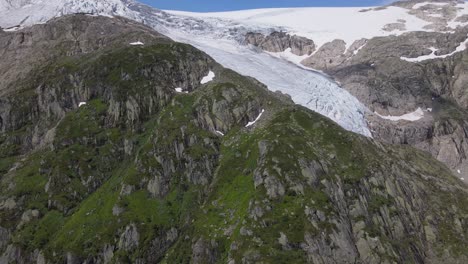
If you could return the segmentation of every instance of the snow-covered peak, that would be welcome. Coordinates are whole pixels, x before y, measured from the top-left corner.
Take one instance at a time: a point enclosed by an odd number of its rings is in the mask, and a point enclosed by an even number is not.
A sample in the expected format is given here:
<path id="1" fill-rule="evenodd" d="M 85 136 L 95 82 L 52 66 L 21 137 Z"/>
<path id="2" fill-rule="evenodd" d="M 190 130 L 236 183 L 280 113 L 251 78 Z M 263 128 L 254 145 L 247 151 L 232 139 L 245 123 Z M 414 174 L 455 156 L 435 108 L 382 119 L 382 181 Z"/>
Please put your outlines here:
<path id="1" fill-rule="evenodd" d="M 131 0 L 69 0 L 0 0 L 0 26 L 6 28 L 18 25 L 27 26 L 40 23 L 44 23 L 52 18 L 68 14 L 79 13 L 89 13 L 98 15 L 117 16 L 125 16 L 136 20 L 139 16 L 133 11 L 128 8 L 128 4 L 135 2 Z"/>

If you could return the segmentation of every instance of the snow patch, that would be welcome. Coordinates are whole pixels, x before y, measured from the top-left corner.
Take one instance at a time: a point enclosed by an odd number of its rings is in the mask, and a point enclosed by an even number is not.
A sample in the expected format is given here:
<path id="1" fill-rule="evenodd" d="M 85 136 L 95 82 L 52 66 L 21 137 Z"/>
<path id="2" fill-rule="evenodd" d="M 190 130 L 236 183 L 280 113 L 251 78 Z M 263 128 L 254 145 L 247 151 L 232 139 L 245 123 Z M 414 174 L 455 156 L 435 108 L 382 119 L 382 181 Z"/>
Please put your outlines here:
<path id="1" fill-rule="evenodd" d="M 201 84 L 205 84 L 209 82 L 213 81 L 213 80 L 215 77 L 215 73 L 210 70 L 207 76 L 203 77 L 201 81 Z"/>
<path id="2" fill-rule="evenodd" d="M 305 59 L 309 57 L 308 55 L 304 55 L 300 56 L 293 53 L 292 52 L 291 48 L 287 48 L 285 51 L 281 52 L 272 52 L 264 51 L 268 54 L 277 58 L 283 59 L 287 61 L 291 62 L 301 67 L 302 66 L 304 66 L 300 63 Z"/>
<path id="3" fill-rule="evenodd" d="M 254 121 L 248 123 L 245 127 L 249 127 L 253 125 L 260 119 L 263 114 L 265 110 L 263 108 L 261 112 Z"/>
<path id="4" fill-rule="evenodd" d="M 216 130 L 216 133 L 222 136 L 225 136 L 225 134 L 220 131 Z"/>
<path id="5" fill-rule="evenodd" d="M 135 42 L 130 43 L 130 45 L 135 46 L 142 46 L 145 44 L 143 42 L 139 41 Z"/>
<path id="6" fill-rule="evenodd" d="M 81 107 L 87 104 L 86 102 L 80 102 L 79 105 L 79 107 Z"/>
<path id="7" fill-rule="evenodd" d="M 364 43 L 364 44 L 360 46 L 360 47 L 353 51 L 353 54 L 356 55 L 358 54 L 361 49 L 365 47 L 367 43 Z"/>
<path id="8" fill-rule="evenodd" d="M 414 58 L 400 57 L 400 59 L 410 62 L 420 62 L 428 60 L 446 58 L 454 55 L 455 54 L 463 51 L 466 50 L 466 46 L 468 43 L 468 37 L 466 40 L 461 43 L 460 44 L 454 51 L 448 54 L 442 55 L 436 55 L 435 52 L 439 50 L 438 49 L 431 47 L 432 52 L 431 54 L 418 57 Z"/>
<path id="9" fill-rule="evenodd" d="M 178 87 L 173 89 L 178 93 L 188 93 L 188 91 L 183 91 L 183 88 Z"/>
<path id="10" fill-rule="evenodd" d="M 399 121 L 403 120 L 410 121 L 415 121 L 419 120 L 424 117 L 424 111 L 420 108 L 419 107 L 416 111 L 400 116 L 385 116 L 378 114 L 380 113 L 375 112 L 375 114 L 384 119 L 394 121 Z"/>
<path id="11" fill-rule="evenodd" d="M 460 174 L 461 174 L 461 170 L 457 170 L 457 173 Z"/>
<path id="12" fill-rule="evenodd" d="M 19 30 L 23 28 L 20 26 L 15 26 L 17 27 L 12 27 L 4 29 L 2 30 L 5 32 L 14 32 Z"/>

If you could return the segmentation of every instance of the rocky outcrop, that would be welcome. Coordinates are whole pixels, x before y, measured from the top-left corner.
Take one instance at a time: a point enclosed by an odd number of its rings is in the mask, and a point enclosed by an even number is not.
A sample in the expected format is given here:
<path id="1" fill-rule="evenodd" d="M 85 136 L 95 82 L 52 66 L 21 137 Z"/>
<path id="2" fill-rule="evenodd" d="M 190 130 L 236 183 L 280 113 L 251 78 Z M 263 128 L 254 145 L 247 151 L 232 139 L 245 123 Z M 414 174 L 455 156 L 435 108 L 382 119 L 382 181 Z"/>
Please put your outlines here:
<path id="1" fill-rule="evenodd" d="M 216 249 L 218 246 L 216 242 L 214 241 L 205 241 L 204 239 L 200 238 L 193 244 L 192 249 L 193 254 L 192 257 L 193 263 L 197 264 L 201 264 L 205 263 L 209 264 L 213 264 L 217 262 L 217 256 Z"/>
<path id="2" fill-rule="evenodd" d="M 465 85 L 466 81 L 465 59 L 467 51 L 459 52 L 445 58 L 410 62 L 402 58 L 415 58 L 431 54 L 435 48 L 435 55 L 451 54 L 462 43 L 466 40 L 467 30 L 460 27 L 455 33 L 447 34 L 424 32 L 411 32 L 395 37 L 379 37 L 352 44 L 354 52 L 346 51 L 344 43 L 338 40 L 324 45 L 314 55 L 301 62 L 306 66 L 325 71 L 373 111 L 383 115 L 399 116 L 413 111 L 418 108 L 435 110 L 427 115 L 431 118 L 416 122 L 387 122 L 383 120 L 377 121 L 371 118 L 372 128 L 374 137 L 385 142 L 396 144 L 410 144 L 428 152 L 451 168 L 455 175 L 459 178 L 468 178 L 465 173 L 466 161 L 461 151 L 464 143 L 467 139 L 464 132 L 465 123 L 462 112 L 467 109 Z M 451 124 L 457 124 L 458 129 L 445 129 L 447 122 Z M 457 103 L 455 107 L 448 103 L 439 104 L 441 100 L 451 101 Z M 447 151 L 443 145 L 452 146 Z M 458 106 L 459 110 L 449 110 Z M 435 131 L 445 131 L 445 133 L 435 133 Z M 436 113 L 449 113 L 453 113 L 440 115 Z"/>
<path id="3" fill-rule="evenodd" d="M 300 56 L 312 54 L 315 50 L 315 45 L 313 41 L 304 37 L 293 35 L 292 36 L 284 32 L 274 32 L 266 36 L 261 33 L 256 33 L 250 32 L 245 35 L 245 43 L 261 48 L 263 50 L 271 52 L 282 52 L 289 48 L 293 54 Z"/>
<path id="4" fill-rule="evenodd" d="M 17 31 L 9 32 L 0 35 L 0 48 L 2 55 L 2 59 L 5 63 L 0 66 L 0 74 L 3 80 L 0 86 L 0 93 L 2 96 L 12 90 L 15 92 L 17 85 L 12 84 L 29 77 L 30 72 L 51 60 L 64 56 L 82 55 L 111 48 L 111 45 L 124 46 L 129 46 L 130 42 L 140 41 L 149 45 L 156 43 L 169 43 L 169 38 L 155 32 L 150 28 L 136 22 L 122 18 L 115 19 L 111 22 L 107 17 L 95 17 L 83 15 L 78 16 L 70 16 L 65 20 L 62 18 L 52 19 L 53 27 L 50 23 L 37 25 Z"/>
<path id="5" fill-rule="evenodd" d="M 2 227 L 0 227 L 0 249 L 3 249 L 8 243 L 10 238 L 10 234 L 8 230 Z"/>
<path id="6" fill-rule="evenodd" d="M 266 128 L 271 137 L 264 135 L 264 139 L 258 142 L 258 168 L 253 172 L 256 191 L 264 193 L 265 199 L 254 199 L 249 202 L 249 213 L 250 221 L 244 222 L 240 230 L 241 236 L 252 237 L 252 245 L 240 239 L 236 240 L 236 247 L 248 247 L 259 246 L 259 250 L 243 251 L 239 257 L 234 249 L 231 254 L 235 260 L 250 263 L 262 260 L 261 252 L 263 244 L 273 241 L 282 250 L 293 252 L 306 252 L 306 257 L 302 262 L 319 263 L 330 263 L 334 262 L 347 263 L 364 262 L 373 263 L 410 262 L 423 263 L 427 261 L 439 263 L 444 260 L 431 252 L 437 252 L 434 235 L 439 226 L 430 220 L 437 218 L 439 211 L 428 209 L 426 200 L 432 197 L 426 188 L 412 182 L 419 168 L 427 172 L 435 170 L 427 162 L 416 166 L 404 151 L 386 149 L 398 158 L 407 157 L 406 166 L 402 160 L 393 166 L 386 164 L 388 157 L 360 152 L 359 148 L 367 149 L 369 142 L 363 141 L 355 142 L 355 148 L 351 160 L 360 160 L 359 165 L 353 161 L 347 165 L 340 165 L 344 153 L 333 151 L 315 158 L 310 158 L 312 154 L 307 152 L 307 146 L 289 145 L 280 135 L 301 136 L 310 140 L 309 144 L 316 146 L 327 141 L 327 136 L 310 135 L 313 139 L 299 127 L 293 126 L 286 127 L 274 123 Z M 286 228 L 279 222 L 273 221 L 274 215 L 283 215 L 285 223 L 292 221 L 301 226 L 295 234 L 293 227 Z M 294 202 L 283 208 L 278 203 L 303 196 L 307 197 L 299 207 Z M 412 241 L 409 229 L 426 229 Z M 368 170 L 367 164 L 372 163 L 375 158 L 381 164 Z M 412 247 L 397 246 L 387 241 L 397 241 L 402 245 L 408 242 Z M 409 195 L 414 198 L 409 206 L 403 200 Z M 282 117 L 286 120 L 295 120 L 295 113 Z M 421 241 L 427 248 L 415 246 L 414 241 Z M 335 168 L 344 168 L 334 177 L 328 177 L 334 174 Z M 277 230 L 265 236 L 266 228 Z M 420 179 L 438 182 L 434 177 Z M 290 165 L 299 160 L 300 168 Z M 385 238 L 380 235 L 383 229 L 387 231 Z M 450 173 L 446 169 L 444 173 L 451 179 Z M 314 200 L 311 204 L 306 203 L 308 199 Z M 294 149 L 294 155 L 287 150 Z M 303 233 L 302 225 L 308 231 Z M 439 203 L 440 208 L 444 207 L 443 203 Z M 385 256 L 380 253 L 385 252 Z"/>
<path id="7" fill-rule="evenodd" d="M 152 82 L 156 91 L 150 97 L 137 97 L 129 91 L 118 91 L 108 83 L 89 83 L 88 80 L 106 76 L 110 79 L 113 72 L 112 65 L 107 63 L 124 50 L 133 48 L 135 57 L 138 53 L 138 47 L 132 47 L 129 44 L 137 39 L 144 42 L 148 46 L 159 44 L 171 45 L 168 39 L 143 26 L 122 18 L 115 21 L 101 16 L 93 20 L 90 16 L 80 15 L 57 20 L 45 25 L 38 25 L 26 30 L 7 34 L 0 42 L 4 44 L 3 51 L 6 66 L 0 72 L 5 77 L 2 83 L 5 87 L 0 89 L 3 94 L 0 104 L 0 130 L 5 133 L 16 130 L 28 123 L 34 128 L 24 141 L 24 149 L 30 149 L 42 145 L 41 141 L 54 125 L 69 111 L 77 108 L 81 102 L 86 102 L 96 97 L 104 96 L 110 105 L 108 124 L 122 121 L 122 117 L 126 117 L 126 125 L 137 127 L 139 122 L 148 114 L 156 111 L 169 100 L 174 91 L 169 88 L 161 89 L 157 87 L 184 87 L 188 90 L 196 89 L 200 85 L 199 80 L 207 73 L 209 60 L 200 61 L 200 54 L 192 53 L 192 58 L 185 61 L 167 61 L 165 66 L 160 64 L 146 65 L 137 72 L 131 72 L 131 67 L 121 71 L 118 77 L 129 83 L 143 77 Z M 92 52 L 101 54 L 99 69 L 85 68 L 80 71 L 73 71 L 72 65 L 80 60 L 71 59 L 67 62 L 58 62 L 56 68 L 39 66 L 47 59 L 50 63 L 62 56 L 83 56 Z M 29 67 L 41 67 L 42 73 L 50 76 L 48 80 L 31 78 L 24 80 L 31 70 Z M 34 91 L 23 97 L 20 102 L 12 96 L 8 89 Z M 185 52 L 185 46 L 167 46 L 175 57 Z M 21 44 L 14 41 L 20 35 L 29 36 L 28 44 Z M 11 111 L 12 108 L 25 103 L 26 100 L 27 104 L 23 111 Z M 105 53 L 110 47 L 118 51 L 110 55 Z M 37 51 L 47 45 L 52 52 Z M 14 83 L 9 79 L 13 71 L 16 75 Z M 28 67 L 17 66 L 19 61 L 24 62 Z M 170 67 L 178 68 L 179 71 L 167 71 Z M 18 59 L 16 54 L 21 54 L 25 59 Z M 64 34 L 74 27 L 72 34 Z M 38 64 L 26 62 L 30 59 Z M 93 39 L 93 42 L 84 40 Z"/>
<path id="8" fill-rule="evenodd" d="M 347 59 L 345 55 L 346 47 L 346 43 L 342 40 L 334 40 L 334 41 L 326 43 L 320 47 L 318 51 L 312 56 L 306 59 L 302 63 L 305 65 L 314 69 L 318 69 L 325 70 L 329 68 L 334 67 L 343 63 Z"/>
<path id="9" fill-rule="evenodd" d="M 119 249 L 126 251 L 129 251 L 137 249 L 139 242 L 140 236 L 138 232 L 137 228 L 133 223 L 125 228 L 125 230 L 120 237 L 120 239 L 118 245 Z"/>
<path id="10" fill-rule="evenodd" d="M 407 121 L 399 122 L 386 121 L 375 117 L 369 117 L 371 121 L 370 125 L 375 137 L 385 142 L 393 144 L 408 144 L 429 153 L 435 158 L 447 165 L 452 171 L 455 176 L 467 182 L 468 174 L 467 168 L 468 164 L 467 155 L 468 146 L 466 137 L 468 129 L 467 121 L 460 117 L 466 115 L 464 111 L 457 109 L 453 109 L 453 106 L 441 106 L 438 102 L 435 108 L 426 114 L 426 117 L 421 120 L 414 122 Z"/>

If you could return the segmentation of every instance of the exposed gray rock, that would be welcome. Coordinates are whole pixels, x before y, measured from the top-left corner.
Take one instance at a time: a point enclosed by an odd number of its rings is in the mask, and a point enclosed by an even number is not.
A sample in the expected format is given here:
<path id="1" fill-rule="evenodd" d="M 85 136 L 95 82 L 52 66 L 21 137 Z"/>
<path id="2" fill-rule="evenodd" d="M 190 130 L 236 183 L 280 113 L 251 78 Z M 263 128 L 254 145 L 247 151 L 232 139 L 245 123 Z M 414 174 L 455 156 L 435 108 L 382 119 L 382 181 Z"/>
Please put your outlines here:
<path id="1" fill-rule="evenodd" d="M 385 25 L 383 29 L 385 31 L 390 31 L 388 32 L 397 31 L 405 31 L 406 29 L 406 27 L 405 23 L 391 23 L 386 25 Z"/>
<path id="2" fill-rule="evenodd" d="M 239 233 L 243 236 L 252 236 L 253 234 L 253 232 L 245 227 L 241 227 L 239 232 L 241 232 Z"/>
<path id="3" fill-rule="evenodd" d="M 114 207 L 112 209 L 112 213 L 114 216 L 118 216 L 124 212 L 125 210 L 125 209 L 118 206 L 119 205 L 114 205 Z"/>
<path id="4" fill-rule="evenodd" d="M 153 196 L 157 197 L 161 197 L 165 196 L 168 192 L 169 191 L 168 186 L 169 188 L 169 182 L 161 182 L 165 180 L 160 176 L 155 176 L 154 178 L 149 181 L 147 189 Z"/>
<path id="5" fill-rule="evenodd" d="M 168 230 L 160 230 L 156 237 L 151 241 L 149 250 L 146 254 L 146 261 L 143 261 L 143 263 L 159 263 L 164 256 L 167 251 L 179 238 L 179 232 L 176 228 L 172 228 Z"/>
<path id="6" fill-rule="evenodd" d="M 15 200 L 13 198 L 9 198 L 5 200 L 0 203 L 0 209 L 2 210 L 6 209 L 10 210 L 15 209 L 17 205 Z"/>
<path id="7" fill-rule="evenodd" d="M 112 260 L 114 256 L 114 246 L 109 245 L 105 245 L 104 249 L 103 250 L 103 262 L 104 264 L 111 263 Z"/>
<path id="8" fill-rule="evenodd" d="M 18 228 L 19 228 L 25 224 L 31 221 L 32 220 L 39 218 L 40 214 L 41 213 L 37 210 L 28 210 L 24 212 L 21 217 L 21 221 L 19 224 Z"/>
<path id="9" fill-rule="evenodd" d="M 436 55 L 448 54 L 454 51 L 458 45 L 466 39 L 467 29 L 460 28 L 455 33 L 447 34 L 424 32 L 411 32 L 395 37 L 380 37 L 353 44 L 361 48 L 352 47 L 356 52 L 350 52 L 351 48 L 343 55 L 343 43 L 337 40 L 335 46 L 328 44 L 329 50 L 324 47 L 312 56 L 302 62 L 305 66 L 323 70 L 341 83 L 343 87 L 349 91 L 372 110 L 384 115 L 398 116 L 414 111 L 419 107 L 426 109 L 442 108 L 441 112 L 446 112 L 443 108 L 448 106 L 437 106 L 438 98 L 455 101 L 463 110 L 468 108 L 468 95 L 464 88 L 468 80 L 466 72 L 465 58 L 468 52 L 460 52 L 445 59 L 430 60 L 417 63 L 404 61 L 400 57 L 413 58 L 433 53 L 429 47 L 437 47 Z M 448 131 L 439 127 L 446 121 L 439 121 L 441 117 L 437 114 L 433 117 L 433 113 L 427 113 L 431 118 L 418 122 L 392 122 L 371 120 L 374 137 L 383 141 L 400 144 L 410 144 L 428 152 L 451 168 L 457 177 L 467 178 L 464 173 L 467 162 L 460 150 L 464 148 L 460 142 L 465 142 L 467 137 L 462 129 Z M 402 3 L 411 7 L 415 1 Z M 454 6 L 450 3 L 447 7 L 450 11 Z M 435 131 L 446 131 L 435 136 Z M 451 121 L 451 123 L 460 123 L 460 121 Z M 463 121 L 459 126 L 463 128 Z M 457 170 L 463 171 L 460 175 Z"/>
<path id="10" fill-rule="evenodd" d="M 6 229 L 2 227 L 0 227 L 0 249 L 2 249 L 7 245 L 10 239 L 10 232 Z"/>
<path id="11" fill-rule="evenodd" d="M 282 246 L 284 250 L 289 250 L 290 248 L 288 241 L 288 239 L 286 235 L 282 232 L 280 232 L 280 237 L 278 239 L 278 243 Z"/>
<path id="12" fill-rule="evenodd" d="M 315 43 L 311 40 L 304 37 L 294 35 L 292 36 L 284 32 L 274 32 L 267 36 L 266 36 L 261 33 L 256 33 L 250 32 L 245 35 L 245 43 L 258 47 L 266 51 L 273 52 L 282 52 L 289 48 L 290 48 L 292 53 L 299 56 L 305 55 L 309 55 L 315 51 Z"/>
<path id="13" fill-rule="evenodd" d="M 47 263 L 45 258 L 43 254 L 41 253 L 43 252 L 39 252 L 36 260 L 36 264 L 45 264 Z"/>
<path id="14" fill-rule="evenodd" d="M 330 68 L 335 67 L 343 63 L 347 59 L 345 55 L 346 47 L 346 43 L 342 40 L 334 40 L 334 41 L 326 43 L 320 47 L 318 51 L 312 56 L 308 58 L 301 62 L 303 64 L 314 69 L 318 69 L 325 70 Z"/>
<path id="15" fill-rule="evenodd" d="M 140 236 L 136 227 L 135 224 L 131 224 L 125 228 L 125 230 L 120 237 L 120 239 L 118 244 L 118 248 L 125 251 L 130 251 L 134 250 L 138 247 L 139 243 Z"/>
<path id="16" fill-rule="evenodd" d="M 214 240 L 210 241 L 207 241 L 202 238 L 200 238 L 193 244 L 192 249 L 192 260 L 194 264 L 209 264 L 216 263 L 216 262 L 218 258 L 218 254 L 216 250 L 217 244 Z"/>

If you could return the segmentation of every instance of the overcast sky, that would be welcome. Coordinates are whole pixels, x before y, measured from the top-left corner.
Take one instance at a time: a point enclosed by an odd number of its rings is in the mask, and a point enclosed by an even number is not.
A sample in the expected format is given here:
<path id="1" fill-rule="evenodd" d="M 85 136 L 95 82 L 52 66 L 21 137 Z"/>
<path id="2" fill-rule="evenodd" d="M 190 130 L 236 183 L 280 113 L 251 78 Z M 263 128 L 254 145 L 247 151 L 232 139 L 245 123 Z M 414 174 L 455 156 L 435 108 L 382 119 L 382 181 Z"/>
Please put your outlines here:
<path id="1" fill-rule="evenodd" d="M 202 12 L 219 11 L 236 10 L 257 8 L 278 7 L 296 7 L 313 6 L 317 7 L 332 6 L 334 7 L 339 6 L 375 6 L 390 2 L 392 0 L 140 0 L 140 1 L 160 9 L 192 11 Z"/>

